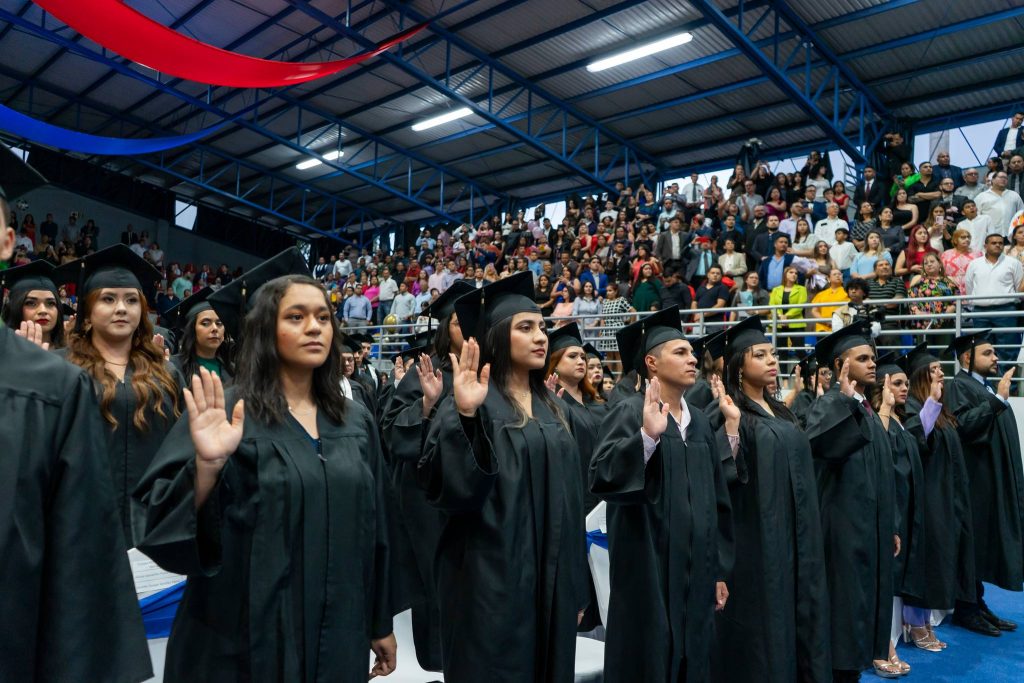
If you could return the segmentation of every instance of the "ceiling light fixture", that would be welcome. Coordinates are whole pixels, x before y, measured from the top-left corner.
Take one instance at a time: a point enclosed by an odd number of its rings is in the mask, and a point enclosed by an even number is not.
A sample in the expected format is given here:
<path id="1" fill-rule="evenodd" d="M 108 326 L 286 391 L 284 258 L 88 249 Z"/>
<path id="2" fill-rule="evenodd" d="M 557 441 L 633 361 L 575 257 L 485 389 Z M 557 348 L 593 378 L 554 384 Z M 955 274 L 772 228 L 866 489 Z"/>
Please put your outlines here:
<path id="1" fill-rule="evenodd" d="M 694 36 L 690 33 L 686 32 L 667 37 L 653 42 L 588 64 L 586 68 L 591 72 L 596 72 L 617 66 L 690 42 Z"/>
<path id="2" fill-rule="evenodd" d="M 463 107 L 435 117 L 423 120 L 412 125 L 412 130 L 418 132 L 425 130 L 468 116 L 472 113 L 471 108 Z"/>
<path id="3" fill-rule="evenodd" d="M 324 163 L 318 158 L 311 158 L 296 164 L 296 168 L 300 170 L 304 170 L 318 166 Z M 322 155 L 325 160 L 332 161 L 343 156 L 343 152 L 339 150 L 333 150 L 327 152 Z"/>

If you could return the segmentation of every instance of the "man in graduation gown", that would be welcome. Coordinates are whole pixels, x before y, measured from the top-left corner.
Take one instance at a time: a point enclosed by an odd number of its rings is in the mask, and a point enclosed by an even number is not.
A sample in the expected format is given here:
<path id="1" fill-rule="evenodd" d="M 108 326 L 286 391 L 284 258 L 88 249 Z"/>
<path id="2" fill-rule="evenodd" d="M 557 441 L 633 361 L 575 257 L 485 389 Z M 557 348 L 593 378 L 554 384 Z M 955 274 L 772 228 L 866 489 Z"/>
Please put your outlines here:
<path id="1" fill-rule="evenodd" d="M 840 380 L 812 404 L 807 422 L 817 480 L 831 612 L 831 642 L 834 682 L 859 681 L 861 671 L 870 667 L 873 660 L 887 660 L 894 590 L 893 559 L 899 548 L 893 460 L 889 438 L 880 418 L 870 406 L 863 392 L 876 381 L 876 355 L 867 323 L 855 323 L 820 340 L 816 347 L 818 363 L 831 369 Z"/>
<path id="2" fill-rule="evenodd" d="M 802 387 L 793 399 L 790 410 L 797 418 L 801 428 L 807 430 L 807 418 L 812 404 L 819 394 L 819 386 L 822 394 L 830 388 L 832 375 L 830 370 L 826 367 L 819 367 L 815 355 L 813 348 L 799 361 L 797 370 L 802 381 Z"/>
<path id="3" fill-rule="evenodd" d="M 990 386 L 989 379 L 1000 375 L 999 360 L 987 331 L 956 338 L 952 346 L 961 369 L 948 384 L 948 406 L 956 417 L 968 471 L 974 535 L 977 603 L 958 602 L 953 622 L 973 631 L 993 636 L 1016 629 L 1016 624 L 994 615 L 983 600 L 984 588 L 982 582 L 988 582 L 1008 590 L 1021 591 L 1024 580 L 1024 543 L 1021 538 L 1024 527 L 1024 475 L 1022 471 L 1020 440 L 1013 411 L 1008 400 L 1013 372 L 1012 368 L 1003 373 L 995 390 Z"/>
<path id="4" fill-rule="evenodd" d="M 90 379 L 81 369 L 66 363 L 0 325 L 0 505 L 0 649 L 0 680 L 22 683 L 117 683 L 143 681 L 152 675 L 143 626 L 126 554 L 126 547 L 110 474 L 105 458 L 105 429 Z M 10 208 L 0 192 L 0 261 L 11 257 L 15 240 L 14 230 L 7 225 Z"/>
<path id="5" fill-rule="evenodd" d="M 652 378 L 646 393 L 623 399 L 610 408 L 591 463 L 590 490 L 606 501 L 611 573 L 611 586 L 605 654 L 604 680 L 613 683 L 641 681 L 654 683 L 701 682 L 710 680 L 710 655 L 714 610 L 724 607 L 728 594 L 725 582 L 733 562 L 733 537 L 729 495 L 720 463 L 722 448 L 703 413 L 688 407 L 682 396 L 695 382 L 700 354 L 682 334 L 678 307 L 670 307 L 616 332 L 625 368 Z M 737 424 L 726 425 L 726 433 L 736 434 Z"/>

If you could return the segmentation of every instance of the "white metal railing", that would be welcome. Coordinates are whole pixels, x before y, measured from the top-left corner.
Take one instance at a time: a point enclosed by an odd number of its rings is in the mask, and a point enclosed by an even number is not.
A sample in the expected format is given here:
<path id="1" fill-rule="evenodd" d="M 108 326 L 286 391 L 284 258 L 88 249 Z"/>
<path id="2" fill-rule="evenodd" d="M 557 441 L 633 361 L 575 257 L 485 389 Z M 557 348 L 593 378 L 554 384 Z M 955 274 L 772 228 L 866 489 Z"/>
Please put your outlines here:
<path id="1" fill-rule="evenodd" d="M 978 318 L 1014 318 L 1014 325 L 998 329 L 999 333 L 1016 336 L 1013 344 L 995 344 L 1001 355 L 1012 356 L 1014 365 L 1021 349 L 1020 339 L 1024 329 L 1020 324 L 1024 311 L 1018 310 L 974 312 L 972 302 L 981 297 L 967 295 L 943 297 L 910 298 L 865 301 L 865 307 L 876 309 L 895 304 L 899 306 L 895 312 L 886 312 L 879 351 L 906 350 L 924 340 L 934 341 L 933 353 L 949 365 L 950 374 L 954 369 L 952 356 L 941 353 L 954 336 L 983 329 L 972 321 Z M 826 304 L 808 302 L 800 304 L 786 304 L 682 310 L 684 328 L 689 336 L 701 336 L 729 326 L 737 319 L 748 316 L 756 311 L 762 314 L 768 334 L 777 348 L 791 338 L 801 338 L 803 343 L 788 348 L 791 356 L 782 358 L 783 373 L 791 373 L 797 357 L 812 347 L 807 338 L 816 339 L 830 333 L 816 331 L 816 324 L 826 324 L 831 328 L 831 319 L 811 317 L 810 308 L 840 308 L 849 302 L 830 302 Z M 578 322 L 585 342 L 591 342 L 600 349 L 614 349 L 614 331 L 623 325 L 649 315 L 654 312 L 636 312 L 621 314 L 548 317 L 548 321 L 556 325 L 561 321 Z M 413 334 L 426 330 L 426 323 L 406 323 L 401 325 L 346 327 L 345 331 L 370 333 L 377 339 L 371 360 L 385 371 L 391 369 L 391 357 L 403 348 Z M 942 303 L 953 306 L 953 311 L 926 316 L 933 324 L 926 328 L 911 327 L 910 323 L 920 321 L 922 317 L 909 313 L 909 307 L 912 302 L 923 304 Z M 618 371 L 620 363 L 614 350 L 605 364 Z M 807 312 L 798 318 L 787 318 L 784 313 L 796 309 Z M 1024 299 L 1024 292 L 999 298 L 1015 299 L 1020 304 Z M 727 320 L 706 320 L 707 315 L 724 316 Z M 1013 380 L 1018 383 L 1024 382 L 1019 371 Z M 792 324 L 805 324 L 806 328 L 793 328 Z"/>

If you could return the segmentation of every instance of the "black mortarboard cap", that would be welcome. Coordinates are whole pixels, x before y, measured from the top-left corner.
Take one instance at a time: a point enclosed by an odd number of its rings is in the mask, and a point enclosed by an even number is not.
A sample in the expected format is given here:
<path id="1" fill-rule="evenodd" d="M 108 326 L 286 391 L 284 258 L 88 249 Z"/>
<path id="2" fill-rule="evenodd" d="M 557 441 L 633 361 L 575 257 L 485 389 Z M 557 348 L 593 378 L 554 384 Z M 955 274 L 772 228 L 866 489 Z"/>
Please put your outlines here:
<path id="1" fill-rule="evenodd" d="M 432 332 L 424 332 L 407 337 L 403 349 L 393 354 L 392 358 L 395 362 L 400 358 L 416 358 L 422 353 L 428 353 L 430 349 L 433 336 Z"/>
<path id="2" fill-rule="evenodd" d="M 896 352 L 888 352 L 876 359 L 876 376 L 883 379 L 886 375 L 910 374 L 902 361 L 906 360 L 906 356 L 902 357 Z"/>
<path id="3" fill-rule="evenodd" d="M 602 366 L 603 376 L 614 380 L 615 376 L 612 370 L 607 366 Z"/>
<path id="4" fill-rule="evenodd" d="M 279 277 L 290 275 L 300 275 L 311 276 L 305 259 L 297 247 L 291 247 L 256 266 L 209 296 L 208 300 L 220 317 L 229 333 L 238 338 L 242 319 L 249 309 L 249 304 L 258 289 L 264 284 Z"/>
<path id="5" fill-rule="evenodd" d="M 799 359 L 797 365 L 806 383 L 817 371 L 818 367 L 818 362 L 814 348 L 812 348 Z"/>
<path id="6" fill-rule="evenodd" d="M 990 337 L 991 329 L 987 329 L 960 336 L 954 339 L 952 343 L 947 347 L 946 351 L 952 352 L 957 360 L 964 353 L 970 351 L 979 344 L 992 343 Z"/>
<path id="7" fill-rule="evenodd" d="M 149 290 L 153 283 L 162 279 L 162 275 L 160 271 L 125 245 L 117 244 L 100 250 L 81 258 L 56 268 L 54 278 L 59 283 L 77 283 L 76 296 L 81 300 L 90 292 L 103 288 L 133 288 L 141 290 Z"/>
<path id="8" fill-rule="evenodd" d="M 549 356 L 562 349 L 574 346 L 583 347 L 582 336 L 578 324 L 574 322 L 562 326 L 549 333 L 548 338 L 548 350 Z"/>
<path id="9" fill-rule="evenodd" d="M 38 187 L 46 185 L 48 181 L 37 171 L 22 160 L 21 156 L 4 145 L 0 143 L 0 197 L 8 199 L 19 197 Z M 19 226 L 8 226 L 15 229 Z M 5 216 L 4 221 L 9 217 Z"/>
<path id="10" fill-rule="evenodd" d="M 719 330 L 701 338 L 701 342 L 706 354 L 710 354 L 713 360 L 716 360 L 723 357 L 725 353 L 726 343 L 726 330 Z"/>
<path id="11" fill-rule="evenodd" d="M 341 340 L 343 349 L 343 351 L 354 353 L 360 353 L 362 350 L 361 342 L 352 335 L 343 335 Z"/>
<path id="12" fill-rule="evenodd" d="M 479 289 L 474 289 L 455 300 L 454 308 L 464 337 L 481 339 L 486 330 L 518 313 L 529 312 L 540 313 L 540 309 L 534 300 L 534 288 L 532 272 L 525 271 L 494 282 Z"/>
<path id="13" fill-rule="evenodd" d="M 765 335 L 763 325 L 759 316 L 753 315 L 742 320 L 725 331 L 725 355 L 731 357 L 743 352 L 752 346 L 765 343 L 771 343 L 770 339 Z"/>
<path id="14" fill-rule="evenodd" d="M 935 362 L 939 362 L 939 359 L 929 351 L 927 341 L 925 341 L 915 347 L 897 362 L 904 370 L 909 377 L 922 368 L 926 368 Z"/>
<path id="15" fill-rule="evenodd" d="M 431 318 L 441 321 L 447 318 L 453 313 L 455 301 L 460 297 L 476 289 L 476 287 L 463 279 L 458 279 L 453 282 L 451 286 L 438 296 L 437 300 L 431 303 L 426 309 L 425 314 Z"/>
<path id="16" fill-rule="evenodd" d="M 12 295 L 18 292 L 36 290 L 43 290 L 51 292 L 59 300 L 58 286 L 54 279 L 55 266 L 44 260 L 38 260 L 31 263 L 2 271 L 0 271 L 0 291 L 7 288 Z"/>
<path id="17" fill-rule="evenodd" d="M 661 310 L 638 321 L 625 326 L 616 331 L 616 338 L 620 352 L 624 374 L 636 369 L 642 376 L 646 376 L 646 367 L 643 361 L 644 356 L 657 346 L 668 341 L 687 339 L 683 333 L 678 306 L 672 306 Z M 692 341 L 694 355 L 700 357 L 703 351 L 700 339 Z"/>
<path id="18" fill-rule="evenodd" d="M 184 329 L 188 326 L 188 322 L 200 313 L 214 308 L 208 300 L 215 290 L 208 286 L 193 294 L 169 309 L 161 316 L 164 323 L 170 329 Z"/>
<path id="19" fill-rule="evenodd" d="M 820 365 L 824 365 L 831 368 L 834 360 L 844 352 L 857 346 L 866 345 L 873 345 L 869 320 L 859 320 L 817 341 L 815 349 L 816 356 Z"/>
<path id="20" fill-rule="evenodd" d="M 604 360 L 605 354 L 598 349 L 590 342 L 587 342 L 582 345 L 584 350 L 586 358 L 594 357 L 602 361 Z"/>

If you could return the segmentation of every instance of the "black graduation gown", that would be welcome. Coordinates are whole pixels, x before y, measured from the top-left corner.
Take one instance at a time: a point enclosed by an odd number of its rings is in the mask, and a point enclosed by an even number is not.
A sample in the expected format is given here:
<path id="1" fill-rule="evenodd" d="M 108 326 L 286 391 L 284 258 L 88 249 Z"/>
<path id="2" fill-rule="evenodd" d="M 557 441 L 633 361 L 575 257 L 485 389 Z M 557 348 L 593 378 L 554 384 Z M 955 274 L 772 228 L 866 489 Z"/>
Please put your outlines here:
<path id="1" fill-rule="evenodd" d="M 725 609 L 717 615 L 713 662 L 714 681 L 730 682 L 828 683 L 833 679 L 829 643 L 829 602 L 825 571 L 823 542 L 813 464 L 809 441 L 794 423 L 774 417 L 756 405 L 742 413 L 740 425 L 740 446 L 736 457 L 723 453 L 723 470 L 729 485 L 737 552 Z M 711 424 L 721 422 L 718 412 Z"/>
<path id="2" fill-rule="evenodd" d="M 685 394 L 685 399 L 689 405 L 693 406 L 698 410 L 703 411 L 714 399 L 710 383 L 701 376 L 696 381 L 693 387 L 687 390 Z"/>
<path id="3" fill-rule="evenodd" d="M 118 424 L 113 428 L 105 420 L 107 440 L 104 450 L 108 459 L 125 536 L 130 548 L 136 544 L 141 530 L 133 527 L 131 516 L 131 495 L 177 419 L 174 412 L 174 397 L 164 392 L 161 403 L 164 416 L 160 416 L 155 409 L 150 408 L 146 414 L 148 428 L 143 432 L 135 427 L 133 421 L 137 403 L 134 390 L 131 385 L 133 370 L 129 363 L 122 382 L 116 384 L 114 397 L 110 410 Z M 168 363 L 166 367 L 171 374 L 179 394 L 185 380 L 175 365 Z M 94 380 L 94 387 L 98 397 L 102 395 L 102 386 Z M 184 401 L 179 398 L 179 408 L 184 412 Z M 67 350 L 60 350 L 59 355 L 66 355 Z"/>
<path id="4" fill-rule="evenodd" d="M 1024 580 L 1024 544 L 1021 537 L 1024 524 L 1024 475 L 1022 471 L 1020 439 L 1012 410 L 968 373 L 961 371 L 946 385 L 948 406 L 958 420 L 958 431 L 963 447 L 970 484 L 971 510 L 975 542 L 976 580 L 992 583 L 1007 590 L 1021 591 Z"/>
<path id="5" fill-rule="evenodd" d="M 376 419 L 376 415 L 378 404 L 365 384 L 357 379 L 353 376 L 348 378 L 352 394 L 352 400 L 360 405 L 364 408 Z"/>
<path id="6" fill-rule="evenodd" d="M 729 495 L 720 460 L 720 447 L 705 415 L 693 409 L 685 443 L 680 437 L 678 424 L 669 416 L 669 425 L 648 463 L 644 464 L 641 432 L 643 396 L 637 395 L 612 406 L 602 428 L 598 445 L 591 462 L 590 489 L 607 503 L 611 590 L 605 650 L 604 680 L 610 683 L 645 681 L 650 683 L 703 682 L 710 680 L 710 658 L 716 581 L 725 581 L 732 567 L 733 542 Z"/>
<path id="7" fill-rule="evenodd" d="M 815 392 L 804 389 L 799 392 L 794 398 L 792 405 L 790 406 L 790 410 L 797 419 L 801 429 L 807 430 L 807 417 L 810 411 L 811 406 L 816 398 Z"/>
<path id="8" fill-rule="evenodd" d="M 533 399 L 533 418 L 522 428 L 512 406 L 493 388 L 473 420 L 460 417 L 451 397 L 440 405 L 430 426 L 418 474 L 431 502 L 446 514 L 437 552 L 435 568 L 440 603 L 445 681 L 449 683 L 548 683 L 573 681 L 577 613 L 587 606 L 586 536 L 582 512 L 582 493 L 578 476 L 578 452 L 574 438 L 543 401 Z"/>
<path id="9" fill-rule="evenodd" d="M 168 436 L 135 493 L 136 514 L 145 526 L 139 548 L 166 570 L 188 575 L 188 582 L 171 631 L 164 678 L 167 683 L 320 683 L 367 680 L 370 641 L 392 633 L 386 476 L 374 421 L 361 405 L 349 401 L 344 425 L 332 424 L 321 411 L 317 419 L 322 459 L 309 435 L 290 415 L 286 424 L 268 425 L 247 413 L 242 441 L 223 469 L 215 489 L 197 513 L 194 496 L 195 458 L 186 413 Z M 231 391 L 226 399 L 229 416 L 238 395 Z"/>
<path id="10" fill-rule="evenodd" d="M 100 415 L 90 378 L 82 371 L 18 337 L 9 329 L 0 325 L 0 486 L 0 661 L 0 680 L 22 683 L 124 683 L 145 680 L 152 675 L 146 642 L 107 464 L 103 459 L 106 426 Z"/>
<path id="11" fill-rule="evenodd" d="M 830 600 L 832 661 L 834 669 L 853 671 L 869 668 L 873 659 L 887 659 L 892 615 L 894 537 L 898 523 L 895 501 L 893 460 L 888 436 L 879 418 L 854 399 L 843 395 L 837 385 L 814 402 L 809 415 L 807 433 L 815 463 Z"/>
<path id="12" fill-rule="evenodd" d="M 600 428 L 608 412 L 608 403 L 598 403 L 587 400 L 583 403 L 579 402 L 567 392 L 563 392 L 561 398 L 565 412 L 571 423 L 573 432 L 578 446 L 580 457 L 580 479 L 583 490 L 583 505 L 584 517 L 591 512 L 601 500 L 589 490 L 589 477 L 590 461 L 597 444 L 597 440 Z"/>
<path id="13" fill-rule="evenodd" d="M 611 405 L 638 393 L 637 388 L 638 376 L 636 370 L 632 370 L 620 378 L 611 391 L 607 399 L 608 404 Z"/>
<path id="14" fill-rule="evenodd" d="M 890 418 L 888 433 L 893 456 L 895 501 L 900 523 L 896 533 L 900 536 L 901 552 L 893 559 L 894 581 L 894 594 L 917 603 L 923 596 L 925 580 L 930 568 L 926 563 L 926 539 L 924 530 L 925 502 L 927 495 L 925 480 L 917 439 L 914 434 L 894 418 Z"/>
<path id="15" fill-rule="evenodd" d="M 425 490 L 418 484 L 417 465 L 422 455 L 422 446 L 431 421 L 422 418 L 422 387 L 415 367 L 409 370 L 395 389 L 382 421 L 384 440 L 388 445 L 391 458 L 392 479 L 397 501 L 397 510 L 409 541 L 413 564 L 411 570 L 417 574 L 419 592 L 412 607 L 413 634 L 418 662 L 423 670 L 438 671 L 442 668 L 440 628 L 440 611 L 434 574 L 434 560 L 444 522 L 444 514 L 428 502 Z M 452 374 L 451 369 L 441 367 L 443 388 L 433 412 L 451 394 Z M 440 367 L 440 358 L 432 356 L 432 367 Z"/>
<path id="16" fill-rule="evenodd" d="M 956 428 L 951 426 L 935 427 L 929 436 L 925 437 L 920 417 L 921 403 L 911 397 L 906 404 L 907 417 L 906 428 L 916 439 L 923 467 L 924 489 L 923 531 L 924 535 L 924 580 L 919 599 L 907 600 L 912 604 L 933 609 L 953 609 L 957 600 L 974 603 L 976 599 L 975 556 L 969 482 L 962 446 Z"/>

